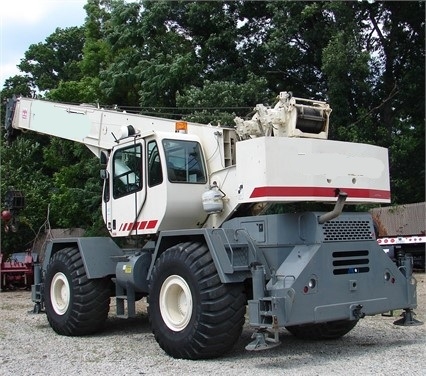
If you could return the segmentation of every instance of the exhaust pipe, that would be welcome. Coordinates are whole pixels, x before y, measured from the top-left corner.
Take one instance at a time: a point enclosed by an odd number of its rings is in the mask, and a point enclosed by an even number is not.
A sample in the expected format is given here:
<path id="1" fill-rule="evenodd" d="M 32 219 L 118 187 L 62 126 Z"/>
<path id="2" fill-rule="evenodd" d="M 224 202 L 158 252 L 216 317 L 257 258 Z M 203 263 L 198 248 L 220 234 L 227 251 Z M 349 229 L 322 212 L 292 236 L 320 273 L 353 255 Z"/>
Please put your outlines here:
<path id="1" fill-rule="evenodd" d="M 333 210 L 322 215 L 318 217 L 318 223 L 320 224 L 324 224 L 324 223 L 333 219 L 337 217 L 341 214 L 347 197 L 347 193 L 343 192 L 339 192 L 337 201 Z"/>

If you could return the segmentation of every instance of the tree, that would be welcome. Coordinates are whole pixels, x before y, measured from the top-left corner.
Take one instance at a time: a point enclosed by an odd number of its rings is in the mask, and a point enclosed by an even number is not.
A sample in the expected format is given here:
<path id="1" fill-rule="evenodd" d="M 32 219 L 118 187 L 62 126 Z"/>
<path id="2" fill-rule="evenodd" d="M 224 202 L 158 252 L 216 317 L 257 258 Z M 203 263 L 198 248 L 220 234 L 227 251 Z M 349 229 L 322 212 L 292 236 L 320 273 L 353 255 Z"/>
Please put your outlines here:
<path id="1" fill-rule="evenodd" d="M 1 98 L 5 99 L 14 97 L 12 95 L 20 95 L 26 97 L 32 97 L 35 93 L 35 88 L 32 86 L 31 77 L 27 76 L 16 75 L 6 79 L 3 88 L 1 92 Z"/>
<path id="2" fill-rule="evenodd" d="M 0 93 L 0 97 L 2 100 L 0 104 L 0 122 L 3 126 L 5 124 L 6 110 L 6 104 L 8 100 L 18 96 L 31 97 L 33 96 L 35 92 L 31 82 L 31 78 L 27 76 L 16 75 L 7 79 L 6 78 L 3 88 Z"/>
<path id="3" fill-rule="evenodd" d="M 17 251 L 22 251 L 31 246 L 39 228 L 45 221 L 48 206 L 47 195 L 49 191 L 50 183 L 48 177 L 43 173 L 42 168 L 38 161 L 42 160 L 42 144 L 35 138 L 30 136 L 26 138 L 21 137 L 15 140 L 12 146 L 6 146 L 3 136 L 0 141 L 0 156 L 1 160 L 0 169 L 0 174 L 1 178 L 0 182 L 1 202 L 2 208 L 5 202 L 5 197 L 8 190 L 19 190 L 23 192 L 26 202 L 26 206 L 19 214 L 20 227 L 18 233 L 10 232 L 6 233 L 4 227 L 5 223 L 2 223 L 1 234 L 1 248 L 3 252 L 11 253 Z"/>
<path id="4" fill-rule="evenodd" d="M 44 43 L 40 43 L 31 45 L 18 66 L 21 71 L 27 73 L 32 79 L 33 85 L 42 91 L 52 89 L 57 87 L 60 81 L 77 80 L 81 77 L 81 71 L 78 64 L 82 57 L 82 49 L 84 42 L 84 37 L 83 28 L 75 27 L 71 27 L 65 29 L 57 28 L 54 33 L 47 37 Z"/>
<path id="5" fill-rule="evenodd" d="M 188 88 L 183 96 L 177 94 L 177 104 L 178 108 L 191 111 L 188 115 L 182 115 L 187 120 L 202 123 L 220 124 L 231 127 L 235 125 L 233 119 L 237 116 L 244 116 L 251 111 L 254 106 L 245 106 L 246 103 L 268 103 L 271 98 L 266 94 L 268 93 L 266 79 L 250 75 L 248 80 L 244 83 L 238 84 L 234 82 L 224 81 L 204 82 L 203 88 L 194 87 Z"/>
<path id="6" fill-rule="evenodd" d="M 388 148 L 390 153 L 391 185 L 394 203 L 408 203 L 424 200 L 425 182 L 424 170 L 425 152 L 425 96 L 424 77 L 425 3 L 421 1 L 403 2 L 294 2 L 224 1 L 220 2 L 89 0 L 85 7 L 87 13 L 86 24 L 81 28 L 59 29 L 43 42 L 30 47 L 19 67 L 27 75 L 10 78 L 2 92 L 3 98 L 16 94 L 33 95 L 33 90 L 47 90 L 46 97 L 64 102 L 82 102 L 125 105 L 131 110 L 160 116 L 231 125 L 234 115 L 244 116 L 258 103 L 273 104 L 273 97 L 281 90 L 291 91 L 297 96 L 328 101 L 333 109 L 330 136 L 335 139 L 375 144 Z M 96 177 L 97 162 L 79 146 L 26 134 L 27 144 L 21 141 L 2 151 L 2 196 L 7 186 L 18 184 L 25 188 L 33 201 L 30 214 L 33 228 L 37 227 L 50 203 L 52 222 L 62 226 L 78 225 L 99 230 L 93 216 L 84 211 L 87 206 L 98 218 L 100 183 Z M 40 180 L 40 188 L 27 184 L 32 174 Z M 79 170 L 83 172 L 84 180 L 78 179 Z"/>
<path id="7" fill-rule="evenodd" d="M 378 45 L 379 54 L 382 64 L 383 73 L 377 85 L 377 92 L 384 100 L 376 106 L 377 110 L 376 114 L 378 122 L 386 127 L 386 137 L 390 151 L 391 175 L 395 202 L 402 203 L 424 201 L 425 185 L 425 135 L 424 131 L 425 107 L 425 75 L 424 68 L 425 54 L 424 50 L 425 30 L 425 2 L 394 3 L 383 2 L 376 8 L 369 10 L 369 17 L 374 28 L 375 36 L 372 42 Z"/>
<path id="8" fill-rule="evenodd" d="M 102 90 L 106 95 L 110 104 L 125 102 L 128 106 L 175 106 L 175 100 L 176 92 L 186 85 L 191 84 L 197 75 L 196 61 L 190 43 L 181 35 L 174 33 L 169 33 L 165 25 L 159 22 L 151 23 L 152 15 L 149 10 L 151 5 L 161 7 L 166 3 L 148 3 L 143 10 L 140 4 L 117 1 L 111 4 L 112 8 L 108 28 L 108 33 L 104 38 L 112 48 L 113 59 L 109 65 L 100 72 Z"/>
<path id="9" fill-rule="evenodd" d="M 234 112 L 233 107 L 247 107 L 247 103 L 241 101 L 249 98 L 255 101 L 249 108 L 262 101 L 267 97 L 267 90 L 263 79 L 254 79 L 259 68 L 250 73 L 250 68 L 257 67 L 261 64 L 260 53 L 262 37 L 254 34 L 261 33 L 266 7 L 263 3 L 242 1 L 208 2 L 149 2 L 144 2 L 144 11 L 141 18 L 142 29 L 147 37 L 145 54 L 139 65 L 142 79 L 141 89 L 139 93 L 141 106 L 167 106 L 170 113 L 170 107 L 179 106 L 179 113 L 186 113 L 194 107 L 198 107 L 186 118 L 199 121 L 224 121 L 229 124 Z M 259 84 L 256 95 L 252 95 L 254 82 Z M 251 94 L 236 91 L 250 87 Z M 255 63 L 251 58 L 250 53 L 258 59 Z M 235 95 L 231 99 L 230 91 L 234 91 Z M 225 115 L 225 106 L 230 112 Z"/>
<path id="10" fill-rule="evenodd" d="M 99 162 L 84 145 L 57 138 L 51 138 L 49 147 L 44 149 L 44 164 L 46 168 L 50 170 L 52 186 L 50 194 L 51 212 L 51 220 L 57 227 L 64 228 L 81 227 L 93 232 L 98 229 L 99 219 L 103 217 L 100 210 L 102 186 L 99 176 Z"/>
<path id="11" fill-rule="evenodd" d="M 323 52 L 323 69 L 328 79 L 328 95 L 334 109 L 333 116 L 335 130 L 334 134 L 337 138 L 351 141 L 371 143 L 389 148 L 391 176 L 391 187 L 394 203 L 406 203 L 424 201 L 425 181 L 424 171 L 425 151 L 424 123 L 425 113 L 424 100 L 425 96 L 424 79 L 424 2 L 382 2 L 375 4 L 341 2 L 332 4 L 336 24 L 345 31 L 341 36 L 335 35 Z"/>
<path id="12" fill-rule="evenodd" d="M 324 99 L 326 94 L 326 84 L 324 75 L 321 68 L 322 62 L 322 50 L 328 43 L 333 34 L 333 14 L 327 8 L 328 2 L 269 2 L 268 7 L 271 14 L 270 28 L 265 42 L 268 59 L 267 71 L 270 87 L 275 87 L 277 91 L 292 91 L 296 96 L 320 99 Z"/>

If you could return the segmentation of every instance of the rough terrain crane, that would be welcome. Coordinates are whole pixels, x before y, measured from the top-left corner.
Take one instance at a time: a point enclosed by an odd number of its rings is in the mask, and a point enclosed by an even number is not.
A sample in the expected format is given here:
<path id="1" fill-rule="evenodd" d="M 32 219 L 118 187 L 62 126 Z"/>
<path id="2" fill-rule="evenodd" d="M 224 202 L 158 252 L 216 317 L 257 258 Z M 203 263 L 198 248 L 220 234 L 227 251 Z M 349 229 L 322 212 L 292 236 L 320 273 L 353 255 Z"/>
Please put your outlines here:
<path id="1" fill-rule="evenodd" d="M 23 98 L 9 100 L 5 126 L 9 137 L 17 130 L 29 130 L 85 144 L 101 160 L 101 175 L 103 179 L 102 212 L 110 237 L 51 239 L 31 291 L 36 310 L 44 309 L 52 329 L 63 336 L 86 335 L 100 330 L 108 315 L 111 297 L 115 297 L 118 317 L 136 316 L 135 301 L 147 296 L 149 320 L 157 342 L 172 357 L 193 359 L 218 357 L 230 351 L 240 336 L 247 311 L 249 324 L 255 329 L 247 350 L 259 350 L 279 344 L 279 331 L 285 328 L 293 335 L 304 338 L 338 338 L 351 331 L 362 317 L 403 309 L 403 318 L 394 323 L 402 325 L 418 324 L 413 311 L 416 306 L 416 281 L 412 274 L 412 260 L 407 255 L 394 264 L 377 244 L 370 214 L 343 210 L 346 204 L 389 203 L 390 197 L 387 150 L 377 146 L 328 140 L 330 107 L 324 102 L 295 98 L 288 92 L 281 92 L 274 107 L 256 106 L 254 116 L 248 120 L 236 118 L 234 127 L 213 126 L 133 114 L 83 105 L 73 105 Z M 268 208 L 274 203 L 322 202 L 332 204 L 329 211 L 268 214 Z M 141 248 L 121 249 L 112 238 L 141 236 L 146 241 Z"/>

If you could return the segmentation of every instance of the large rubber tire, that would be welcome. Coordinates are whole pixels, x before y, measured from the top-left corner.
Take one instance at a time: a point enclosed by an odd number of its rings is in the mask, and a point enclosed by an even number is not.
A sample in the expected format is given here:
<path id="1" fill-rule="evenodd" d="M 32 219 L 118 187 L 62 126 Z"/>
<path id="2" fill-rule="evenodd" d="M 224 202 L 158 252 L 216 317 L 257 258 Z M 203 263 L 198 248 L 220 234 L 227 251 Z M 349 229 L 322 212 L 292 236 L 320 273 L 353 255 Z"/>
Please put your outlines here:
<path id="1" fill-rule="evenodd" d="M 240 336 L 245 319 L 246 298 L 244 293 L 242 284 L 225 284 L 221 282 L 209 251 L 206 245 L 201 243 L 183 243 L 169 249 L 160 256 L 156 262 L 150 280 L 150 287 L 148 299 L 148 308 L 149 318 L 154 335 L 161 348 L 172 357 L 186 359 L 204 359 L 218 357 L 230 351 Z"/>
<path id="2" fill-rule="evenodd" d="M 299 338 L 307 340 L 314 340 L 335 339 L 339 338 L 345 335 L 351 331 L 355 327 L 359 320 L 340 320 L 336 321 L 314 324 L 299 325 L 291 326 L 287 326 L 286 329 L 293 335 Z"/>
<path id="3" fill-rule="evenodd" d="M 88 279 L 85 270 L 79 250 L 76 248 L 65 248 L 54 254 L 47 268 L 45 282 L 45 308 L 48 321 L 55 332 L 62 335 L 71 336 L 80 336 L 94 333 L 100 330 L 103 326 L 108 316 L 110 301 L 111 283 L 109 279 Z"/>

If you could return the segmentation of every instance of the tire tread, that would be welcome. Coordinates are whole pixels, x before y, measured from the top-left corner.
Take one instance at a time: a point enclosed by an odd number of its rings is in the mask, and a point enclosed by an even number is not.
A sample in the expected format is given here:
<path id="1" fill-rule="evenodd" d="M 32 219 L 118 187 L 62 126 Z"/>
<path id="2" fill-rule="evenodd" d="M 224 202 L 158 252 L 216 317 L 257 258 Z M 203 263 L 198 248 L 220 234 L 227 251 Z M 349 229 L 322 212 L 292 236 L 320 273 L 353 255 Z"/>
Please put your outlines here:
<path id="1" fill-rule="evenodd" d="M 81 336 L 95 333 L 101 329 L 108 316 L 110 301 L 110 281 L 107 279 L 88 279 L 84 267 L 80 252 L 77 248 L 65 248 L 54 254 L 47 269 L 46 276 L 46 291 L 47 295 L 46 304 L 46 311 L 48 320 L 53 330 L 59 334 L 69 336 Z M 49 287 L 49 283 L 59 267 L 67 269 L 71 277 L 70 284 L 72 298 L 70 301 L 71 306 L 69 311 L 62 317 L 57 315 L 54 311 L 49 301 L 50 297 Z"/>
<path id="2" fill-rule="evenodd" d="M 154 267 L 150 283 L 150 288 L 163 268 L 176 262 L 184 263 L 189 267 L 199 286 L 201 313 L 197 319 L 196 326 L 190 335 L 177 346 L 175 341 L 169 339 L 158 326 L 152 312 L 151 297 L 148 297 L 149 304 L 148 309 L 149 317 L 154 335 L 161 348 L 174 358 L 195 359 L 215 358 L 230 351 L 240 336 L 245 320 L 245 306 L 246 302 L 242 284 L 222 284 L 207 246 L 202 243 L 183 243 L 171 248 L 161 255 Z"/>

